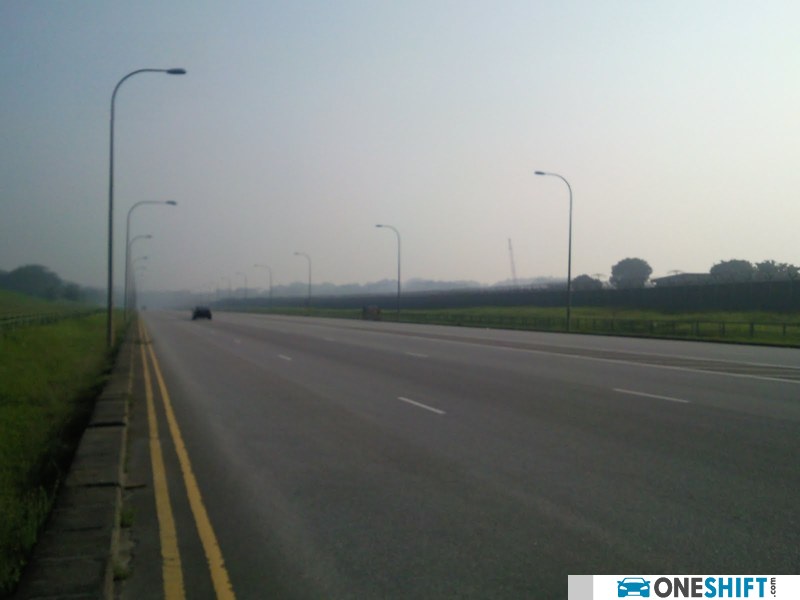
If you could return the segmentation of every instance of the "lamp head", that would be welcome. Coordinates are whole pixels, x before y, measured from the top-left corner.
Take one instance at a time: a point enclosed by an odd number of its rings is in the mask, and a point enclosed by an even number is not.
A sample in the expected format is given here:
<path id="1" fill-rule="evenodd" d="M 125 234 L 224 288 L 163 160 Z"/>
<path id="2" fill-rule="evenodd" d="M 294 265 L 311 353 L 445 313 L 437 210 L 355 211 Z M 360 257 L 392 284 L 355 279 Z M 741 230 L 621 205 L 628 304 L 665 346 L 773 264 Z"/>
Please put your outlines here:
<path id="1" fill-rule="evenodd" d="M 168 205 L 175 206 L 177 206 L 177 202 L 172 200 L 171 200 L 164 202 Z"/>
<path id="2" fill-rule="evenodd" d="M 535 171 L 535 174 L 540 176 L 547 175 L 547 173 L 542 171 Z"/>
<path id="3" fill-rule="evenodd" d="M 172 75 L 182 75 L 186 74 L 186 70 L 182 68 L 172 68 L 166 70 L 166 73 Z"/>

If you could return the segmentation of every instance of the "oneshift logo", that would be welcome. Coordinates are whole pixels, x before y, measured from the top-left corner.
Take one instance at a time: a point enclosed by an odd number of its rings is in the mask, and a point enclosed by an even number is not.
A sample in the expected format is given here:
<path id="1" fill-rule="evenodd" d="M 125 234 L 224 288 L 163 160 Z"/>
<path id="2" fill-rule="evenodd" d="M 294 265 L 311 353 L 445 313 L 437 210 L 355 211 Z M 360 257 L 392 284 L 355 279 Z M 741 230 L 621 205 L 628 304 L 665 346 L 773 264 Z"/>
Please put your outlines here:
<path id="1" fill-rule="evenodd" d="M 658 598 L 765 598 L 768 589 L 772 589 L 774 596 L 775 582 L 768 588 L 768 577 L 660 577 L 653 582 L 652 591 Z"/>

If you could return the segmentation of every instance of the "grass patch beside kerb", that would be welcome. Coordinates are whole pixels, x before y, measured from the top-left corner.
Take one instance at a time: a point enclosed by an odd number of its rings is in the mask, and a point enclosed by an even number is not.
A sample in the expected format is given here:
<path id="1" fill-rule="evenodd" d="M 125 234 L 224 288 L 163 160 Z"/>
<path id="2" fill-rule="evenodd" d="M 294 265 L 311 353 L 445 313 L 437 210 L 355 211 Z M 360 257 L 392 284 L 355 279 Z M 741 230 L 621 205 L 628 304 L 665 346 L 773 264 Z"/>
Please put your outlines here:
<path id="1" fill-rule="evenodd" d="M 0 516 L 0 597 L 9 592 L 16 584 L 27 556 L 50 510 L 59 482 L 63 480 L 65 472 L 111 363 L 111 358 L 105 347 L 105 315 L 99 314 L 93 316 L 63 320 L 53 324 L 20 328 L 0 334 Z M 122 320 L 118 318 L 120 339 L 123 333 Z"/>

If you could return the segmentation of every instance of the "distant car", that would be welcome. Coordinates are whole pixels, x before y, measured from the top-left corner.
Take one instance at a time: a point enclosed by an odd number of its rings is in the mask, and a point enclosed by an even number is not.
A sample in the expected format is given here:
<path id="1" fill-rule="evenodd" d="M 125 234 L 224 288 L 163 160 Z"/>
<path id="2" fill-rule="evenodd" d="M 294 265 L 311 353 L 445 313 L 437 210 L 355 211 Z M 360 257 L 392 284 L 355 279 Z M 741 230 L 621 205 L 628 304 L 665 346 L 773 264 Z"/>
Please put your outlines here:
<path id="1" fill-rule="evenodd" d="M 618 597 L 623 598 L 632 595 L 643 597 L 650 597 L 650 582 L 641 577 L 627 577 L 618 582 Z"/>
<path id="2" fill-rule="evenodd" d="M 193 309 L 192 317 L 192 321 L 193 320 L 204 318 L 211 320 L 212 316 L 210 308 L 202 306 L 198 306 Z"/>

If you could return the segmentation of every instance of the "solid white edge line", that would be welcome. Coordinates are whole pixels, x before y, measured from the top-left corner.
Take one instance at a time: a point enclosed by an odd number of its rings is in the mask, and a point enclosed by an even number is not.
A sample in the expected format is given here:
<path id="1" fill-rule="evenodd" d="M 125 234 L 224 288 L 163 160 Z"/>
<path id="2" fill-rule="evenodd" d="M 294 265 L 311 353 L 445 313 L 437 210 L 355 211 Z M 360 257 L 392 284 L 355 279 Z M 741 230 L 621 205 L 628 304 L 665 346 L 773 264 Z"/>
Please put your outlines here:
<path id="1" fill-rule="evenodd" d="M 405 402 L 441 415 L 446 415 L 445 411 L 432 407 L 405 397 L 398 397 L 397 399 L 401 401 Z"/>
<path id="2" fill-rule="evenodd" d="M 648 393 L 629 390 L 618 388 L 613 388 L 613 391 L 624 394 L 633 395 L 649 398 L 657 399 L 686 404 L 691 403 L 689 400 L 682 399 L 658 395 Z"/>
<path id="3" fill-rule="evenodd" d="M 778 363 L 769 363 L 705 357 L 694 355 L 671 354 L 660 352 L 634 351 L 615 348 L 595 347 L 590 349 L 605 352 L 619 352 L 659 358 L 675 358 L 679 359 L 701 361 L 705 360 L 736 365 L 771 367 L 777 368 L 798 369 L 798 365 L 790 365 Z M 648 363 L 633 362 L 616 359 L 607 359 L 591 357 L 579 357 L 597 360 L 689 371 L 742 377 L 790 383 L 800 383 L 800 381 L 773 377 L 715 371 L 686 367 L 678 367 Z M 337 323 L 316 324 L 306 321 L 301 321 L 306 325 L 313 327 L 333 327 L 377 335 L 397 335 L 394 331 L 376 330 L 360 327 L 349 322 L 347 327 Z M 404 337 L 432 341 L 476 345 L 474 342 L 466 342 L 462 340 L 444 340 L 408 332 Z M 561 356 L 576 356 L 565 352 L 551 351 L 505 347 L 505 349 L 550 354 L 555 354 Z M 569 345 L 554 346 L 561 350 L 586 350 L 587 346 Z M 664 338 L 643 338 L 641 339 L 662 342 L 683 342 L 683 340 Z M 494 346 L 491 339 L 485 339 L 480 345 Z M 485 328 L 495 332 L 506 332 L 510 330 Z M 275 317 L 275 315 L 256 315 L 248 312 L 252 316 Z M 417 325 L 422 326 L 426 324 L 404 323 L 404 325 Z M 634 339 L 620 335 L 618 339 Z M 531 331 L 527 333 L 547 333 L 543 332 Z M 463 328 L 457 328 L 463 333 Z M 448 326 L 436 326 L 445 328 Z"/>
<path id="4" fill-rule="evenodd" d="M 679 371 L 714 376 L 750 379 L 762 381 L 800 385 L 800 379 L 797 380 L 766 376 L 710 370 L 707 369 L 655 364 L 647 362 L 637 362 L 626 360 L 596 357 L 533 349 L 519 348 L 486 344 L 479 345 L 503 351 L 518 352 L 550 356 L 556 356 L 564 358 L 624 365 L 637 367 Z M 445 340 L 438 340 L 434 338 L 424 338 L 419 339 L 428 339 L 435 342 L 475 346 L 476 344 L 461 341 Z"/>

